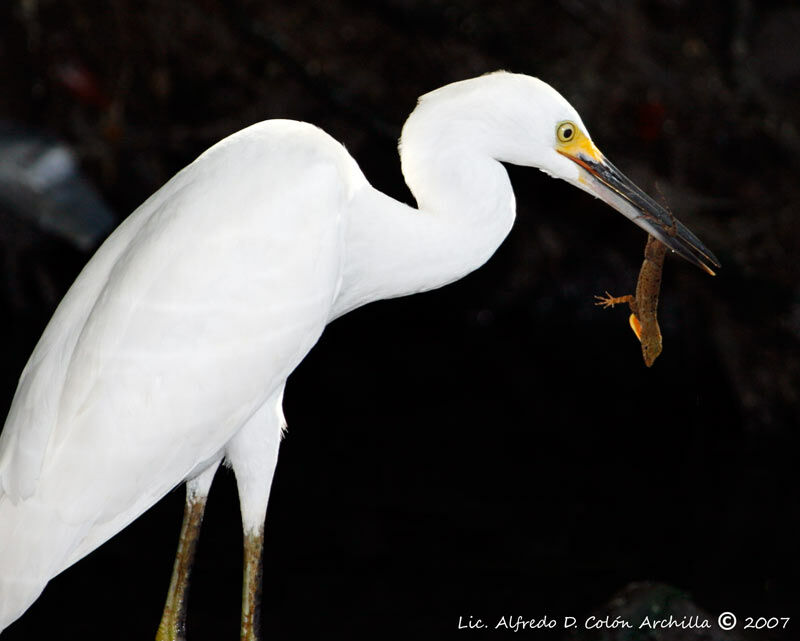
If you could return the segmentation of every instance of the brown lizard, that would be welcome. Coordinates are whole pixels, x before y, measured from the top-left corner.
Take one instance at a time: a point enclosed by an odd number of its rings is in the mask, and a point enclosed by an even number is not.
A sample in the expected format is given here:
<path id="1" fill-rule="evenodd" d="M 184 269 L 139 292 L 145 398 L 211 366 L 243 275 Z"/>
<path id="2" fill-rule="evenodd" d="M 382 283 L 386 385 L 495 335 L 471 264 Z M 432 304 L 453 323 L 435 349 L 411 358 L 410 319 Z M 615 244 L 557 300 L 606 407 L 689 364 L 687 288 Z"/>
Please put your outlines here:
<path id="1" fill-rule="evenodd" d="M 596 296 L 596 304 L 608 308 L 620 303 L 628 303 L 632 313 L 629 318 L 630 325 L 640 342 L 645 365 L 649 368 L 662 351 L 662 338 L 657 318 L 657 311 L 662 272 L 667 247 L 652 236 L 648 236 L 645 252 L 645 256 L 638 278 L 635 295 L 613 297 L 607 291 L 605 296 Z"/>

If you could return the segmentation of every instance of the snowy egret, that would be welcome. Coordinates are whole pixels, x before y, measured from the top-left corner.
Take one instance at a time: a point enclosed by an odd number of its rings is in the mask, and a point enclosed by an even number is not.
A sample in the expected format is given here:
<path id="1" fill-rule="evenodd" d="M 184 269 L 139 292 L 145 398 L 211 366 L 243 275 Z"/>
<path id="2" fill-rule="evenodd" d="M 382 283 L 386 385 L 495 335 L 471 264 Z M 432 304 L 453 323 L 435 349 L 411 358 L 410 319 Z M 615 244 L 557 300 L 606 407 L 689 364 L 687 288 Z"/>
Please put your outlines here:
<path id="1" fill-rule="evenodd" d="M 687 260 L 711 273 L 718 260 L 691 232 L 608 162 L 593 143 L 578 113 L 550 85 L 528 76 L 499 72 L 445 86 L 422 97 L 403 128 L 400 146 L 402 170 L 420 208 L 414 209 L 373 189 L 344 147 L 313 125 L 278 119 L 253 125 L 219 142 L 169 181 L 126 219 L 98 250 L 59 305 L 22 374 L 0 442 L 0 631 L 20 616 L 40 594 L 49 580 L 118 533 L 177 485 L 187 483 L 186 513 L 158 639 L 183 638 L 186 582 L 206 499 L 217 466 L 225 459 L 235 471 L 245 535 L 245 565 L 241 636 L 254 640 L 264 519 L 284 422 L 281 403 L 287 378 L 316 342 L 328 322 L 368 302 L 438 288 L 483 265 L 509 233 L 515 217 L 515 197 L 502 162 L 534 167 L 600 197 Z"/>

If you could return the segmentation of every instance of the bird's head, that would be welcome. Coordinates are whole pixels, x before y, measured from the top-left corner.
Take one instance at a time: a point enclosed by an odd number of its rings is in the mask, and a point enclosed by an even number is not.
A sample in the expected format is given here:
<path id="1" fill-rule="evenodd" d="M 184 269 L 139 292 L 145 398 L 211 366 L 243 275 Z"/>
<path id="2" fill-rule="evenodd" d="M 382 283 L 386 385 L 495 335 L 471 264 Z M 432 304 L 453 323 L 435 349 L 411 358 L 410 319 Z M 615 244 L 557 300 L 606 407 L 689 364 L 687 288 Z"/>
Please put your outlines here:
<path id="1" fill-rule="evenodd" d="M 500 85 L 506 85 L 505 102 L 510 105 L 515 127 L 525 119 L 524 135 L 515 142 L 512 153 L 517 157 L 511 163 L 534 166 L 554 177 L 560 178 L 601 199 L 660 241 L 671 250 L 710 274 L 714 274 L 713 268 L 721 265 L 713 253 L 684 225 L 668 210 L 649 196 L 610 162 L 605 157 L 595 145 L 576 110 L 552 87 L 538 79 L 527 76 L 501 72 L 493 75 Z"/>
<path id="2" fill-rule="evenodd" d="M 551 176 L 562 179 L 601 199 L 659 240 L 671 250 L 710 274 L 720 264 L 711 251 L 664 207 L 649 196 L 606 159 L 593 142 L 577 111 L 551 86 L 536 78 L 501 71 L 448 85 L 424 96 L 404 128 L 403 138 L 429 141 L 429 149 L 451 148 L 460 153 L 462 148 L 475 148 L 502 162 L 538 168 Z M 403 161 L 407 178 L 416 168 Z"/>
<path id="3" fill-rule="evenodd" d="M 580 123 L 568 118 L 551 123 L 553 149 L 566 163 L 553 157 L 554 169 L 549 172 L 596 196 L 627 217 L 673 251 L 713 276 L 713 267 L 719 267 L 720 263 L 711 251 L 684 225 L 677 220 L 672 213 L 648 195 L 604 157 Z"/>

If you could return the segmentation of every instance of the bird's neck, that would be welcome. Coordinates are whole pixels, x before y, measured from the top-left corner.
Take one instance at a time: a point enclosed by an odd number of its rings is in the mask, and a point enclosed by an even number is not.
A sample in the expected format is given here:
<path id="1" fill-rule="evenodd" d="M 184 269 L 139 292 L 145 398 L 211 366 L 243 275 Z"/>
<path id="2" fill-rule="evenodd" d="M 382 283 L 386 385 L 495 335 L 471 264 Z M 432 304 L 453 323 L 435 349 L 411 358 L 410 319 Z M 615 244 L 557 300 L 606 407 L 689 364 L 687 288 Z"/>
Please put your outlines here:
<path id="1" fill-rule="evenodd" d="M 484 264 L 497 249 L 512 227 L 515 215 L 514 194 L 505 168 L 488 154 L 461 146 L 457 140 L 407 140 L 404 136 L 401 154 L 406 180 L 420 207 L 416 210 L 367 186 L 355 198 L 350 211 L 347 234 L 347 250 L 341 292 L 334 309 L 334 317 L 371 301 L 407 295 L 437 288 L 459 279 Z"/>

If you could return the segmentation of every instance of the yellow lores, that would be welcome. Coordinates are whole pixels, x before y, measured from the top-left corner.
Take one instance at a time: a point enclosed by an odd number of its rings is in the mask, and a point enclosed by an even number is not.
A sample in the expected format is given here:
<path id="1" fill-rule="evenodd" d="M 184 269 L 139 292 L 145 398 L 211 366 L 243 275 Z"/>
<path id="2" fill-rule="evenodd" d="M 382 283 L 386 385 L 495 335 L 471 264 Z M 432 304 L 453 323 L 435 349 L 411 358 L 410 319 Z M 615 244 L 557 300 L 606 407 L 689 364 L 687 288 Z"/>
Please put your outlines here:
<path id="1" fill-rule="evenodd" d="M 570 121 L 564 121 L 558 124 L 556 132 L 556 136 L 558 140 L 557 151 L 561 154 L 569 158 L 586 169 L 592 171 L 591 163 L 602 163 L 604 159 L 602 154 L 587 135 L 574 123 Z"/>
<path id="2" fill-rule="evenodd" d="M 640 271 L 635 294 L 618 297 L 613 297 L 607 291 L 605 296 L 596 296 L 598 305 L 608 308 L 620 303 L 628 303 L 632 313 L 629 318 L 630 325 L 640 342 L 645 365 L 649 368 L 662 351 L 662 338 L 657 318 L 657 310 L 663 265 L 667 247 L 652 236 L 648 236 L 645 252 L 645 257 Z"/>

